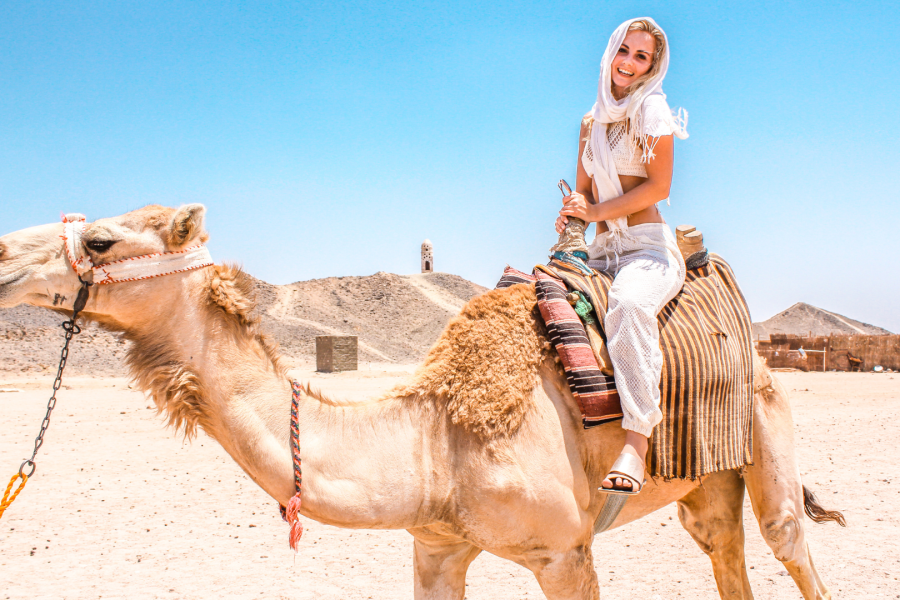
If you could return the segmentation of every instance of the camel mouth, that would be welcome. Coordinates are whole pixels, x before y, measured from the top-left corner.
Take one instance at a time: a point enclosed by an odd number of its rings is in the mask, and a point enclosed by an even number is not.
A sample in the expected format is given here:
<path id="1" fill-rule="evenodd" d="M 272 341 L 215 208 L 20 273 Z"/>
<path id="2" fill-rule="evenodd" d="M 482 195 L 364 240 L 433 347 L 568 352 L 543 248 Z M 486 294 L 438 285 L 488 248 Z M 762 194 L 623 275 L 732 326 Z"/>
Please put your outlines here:
<path id="1" fill-rule="evenodd" d="M 27 275 L 24 268 L 14 273 L 0 278 L 0 308 L 11 308 L 21 303 L 16 299 L 15 294 L 16 290 L 14 284 L 25 278 Z"/>
<path id="2" fill-rule="evenodd" d="M 0 286 L 6 286 L 15 283 L 20 280 L 24 278 L 27 274 L 27 267 L 14 272 L 4 276 L 0 277 Z"/>

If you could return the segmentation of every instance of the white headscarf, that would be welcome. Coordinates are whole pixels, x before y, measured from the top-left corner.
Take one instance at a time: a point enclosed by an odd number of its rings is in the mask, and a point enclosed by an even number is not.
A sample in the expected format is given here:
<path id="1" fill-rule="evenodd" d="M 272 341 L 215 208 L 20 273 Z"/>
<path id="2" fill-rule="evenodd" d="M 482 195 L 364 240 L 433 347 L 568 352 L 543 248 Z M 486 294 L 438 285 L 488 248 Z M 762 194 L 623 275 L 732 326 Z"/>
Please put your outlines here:
<path id="1" fill-rule="evenodd" d="M 642 162 L 646 163 L 654 157 L 650 138 L 673 134 L 680 139 L 687 139 L 687 112 L 682 109 L 674 116 L 668 105 L 662 87 L 669 63 L 669 44 L 664 32 L 651 17 L 640 17 L 623 22 L 613 33 L 602 59 L 597 100 L 590 113 L 594 120 L 590 140 L 591 151 L 583 153 L 582 162 L 585 170 L 594 179 L 599 196 L 598 203 L 621 196 L 623 192 L 607 138 L 607 125 L 627 118 L 630 122 L 629 135 L 633 144 L 640 140 L 643 149 Z M 647 21 L 660 30 L 666 42 L 666 48 L 661 59 L 657 73 L 637 90 L 621 100 L 616 100 L 612 94 L 612 63 L 632 23 L 642 20 Z M 627 216 L 606 222 L 612 232 L 627 229 Z"/>

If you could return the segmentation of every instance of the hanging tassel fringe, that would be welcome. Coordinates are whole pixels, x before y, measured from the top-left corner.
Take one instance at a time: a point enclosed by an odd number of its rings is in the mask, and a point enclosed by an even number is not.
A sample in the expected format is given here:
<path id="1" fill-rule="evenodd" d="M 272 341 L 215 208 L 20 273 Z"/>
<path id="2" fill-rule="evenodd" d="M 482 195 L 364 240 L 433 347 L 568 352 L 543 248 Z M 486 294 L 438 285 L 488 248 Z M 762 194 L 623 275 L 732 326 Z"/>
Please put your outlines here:
<path id="1" fill-rule="evenodd" d="M 296 552 L 298 551 L 298 543 L 302 536 L 303 532 L 303 526 L 299 519 L 299 512 L 301 505 L 301 495 L 299 491 L 296 495 L 291 498 L 286 509 L 286 519 L 290 526 L 289 542 L 290 548 Z"/>

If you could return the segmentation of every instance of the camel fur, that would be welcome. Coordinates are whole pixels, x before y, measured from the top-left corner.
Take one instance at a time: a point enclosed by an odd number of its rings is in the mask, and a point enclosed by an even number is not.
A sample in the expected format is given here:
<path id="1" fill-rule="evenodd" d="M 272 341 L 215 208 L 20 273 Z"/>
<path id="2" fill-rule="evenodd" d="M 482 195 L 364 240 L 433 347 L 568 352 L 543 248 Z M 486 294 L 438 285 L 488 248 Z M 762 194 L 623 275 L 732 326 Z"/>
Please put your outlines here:
<path id="1" fill-rule="evenodd" d="M 533 288 L 523 285 L 475 297 L 449 325 L 409 382 L 378 398 L 360 404 L 331 399 L 306 387 L 298 406 L 304 477 L 303 516 L 346 528 L 406 528 L 413 536 L 415 598 L 463 600 L 467 567 L 482 550 L 529 568 L 550 600 L 597 600 L 600 591 L 591 550 L 594 524 L 606 497 L 597 488 L 623 445 L 624 433 L 618 422 L 583 430 L 580 415 L 536 314 Z M 235 267 L 217 266 L 145 280 L 92 287 L 84 316 L 132 341 L 126 361 L 138 387 L 149 393 L 171 424 L 194 436 L 198 428 L 220 443 L 245 472 L 277 502 L 285 505 L 294 493 L 289 427 L 291 387 L 273 344 L 258 330 L 248 277 Z M 681 523 L 710 558 L 721 598 L 752 599 L 744 559 L 742 509 L 746 489 L 763 536 L 807 600 L 831 597 L 813 564 L 804 533 L 804 510 L 821 520 L 838 518 L 818 506 L 803 487 L 795 455 L 790 406 L 785 388 L 773 377 L 758 389 L 755 403 L 754 464 L 743 472 L 721 471 L 699 480 L 654 481 L 629 501 L 613 525 L 618 527 L 677 501 Z M 62 224 L 48 224 L 10 233 L 0 238 L 0 308 L 25 303 L 61 312 L 72 304 L 80 285 L 62 249 Z M 88 224 L 83 238 L 94 265 L 204 242 L 202 204 L 173 209 L 153 206 Z"/>
<path id="2" fill-rule="evenodd" d="M 551 354 L 545 331 L 537 310 L 537 301 L 533 285 L 521 284 L 505 290 L 493 290 L 471 300 L 449 324 L 409 383 L 393 392 L 412 401 L 433 402 L 448 414 L 452 423 L 487 439 L 509 435 L 520 427 L 532 401 L 532 393 L 539 383 L 540 369 Z"/>

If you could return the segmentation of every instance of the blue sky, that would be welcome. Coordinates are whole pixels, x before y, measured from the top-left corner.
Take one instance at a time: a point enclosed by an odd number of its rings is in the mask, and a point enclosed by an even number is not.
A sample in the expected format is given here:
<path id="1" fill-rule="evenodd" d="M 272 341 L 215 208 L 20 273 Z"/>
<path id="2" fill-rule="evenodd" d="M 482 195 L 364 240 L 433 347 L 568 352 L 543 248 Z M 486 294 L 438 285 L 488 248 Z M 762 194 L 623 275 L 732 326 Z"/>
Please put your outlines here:
<path id="1" fill-rule="evenodd" d="M 665 87 L 671 105 L 688 109 L 690 139 L 677 142 L 671 207 L 662 207 L 669 224 L 692 223 L 704 232 L 708 247 L 731 262 L 758 321 L 800 300 L 900 332 L 900 251 L 897 132 L 900 127 L 897 4 L 893 2 L 455 2 L 259 2 L 144 2 L 4 2 L 0 8 L 0 233 L 58 219 L 59 212 L 85 212 L 90 219 L 118 214 L 146 204 L 206 203 L 213 256 L 241 263 L 255 276 L 277 284 L 328 276 L 418 272 L 421 240 L 433 240 L 436 267 L 491 287 L 507 263 L 525 270 L 545 260 L 559 203 L 558 178 L 574 179 L 579 121 L 594 101 L 600 56 L 615 25 L 632 16 L 652 15 L 668 33 L 673 56 Z"/>

